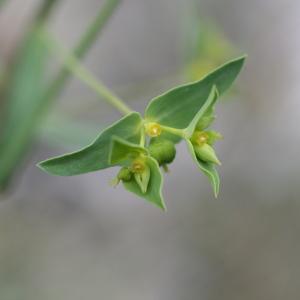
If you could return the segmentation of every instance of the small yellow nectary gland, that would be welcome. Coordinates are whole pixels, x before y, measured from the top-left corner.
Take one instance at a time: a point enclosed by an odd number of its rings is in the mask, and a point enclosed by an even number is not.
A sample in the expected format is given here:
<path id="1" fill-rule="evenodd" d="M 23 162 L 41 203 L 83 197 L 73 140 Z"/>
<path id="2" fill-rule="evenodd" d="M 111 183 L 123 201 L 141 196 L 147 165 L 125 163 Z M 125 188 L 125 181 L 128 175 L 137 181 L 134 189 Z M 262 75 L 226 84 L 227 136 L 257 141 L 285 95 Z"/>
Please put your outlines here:
<path id="1" fill-rule="evenodd" d="M 200 146 L 206 144 L 208 140 L 209 137 L 207 133 L 202 131 L 196 131 L 193 136 L 192 138 L 194 142 Z"/>
<path id="2" fill-rule="evenodd" d="M 208 137 L 206 133 L 201 133 L 200 135 L 199 133 L 198 142 L 202 144 L 202 143 L 206 143 L 208 138 Z"/>
<path id="3" fill-rule="evenodd" d="M 161 126 L 157 123 L 148 123 L 150 124 L 146 124 L 145 129 L 146 129 L 146 133 L 151 137 L 158 137 L 160 134 L 161 136 L 162 130 Z"/>
<path id="4" fill-rule="evenodd" d="M 136 161 L 134 161 L 131 166 L 131 168 L 132 172 L 137 173 L 141 173 L 145 170 L 145 166 L 144 163 L 138 160 Z"/>

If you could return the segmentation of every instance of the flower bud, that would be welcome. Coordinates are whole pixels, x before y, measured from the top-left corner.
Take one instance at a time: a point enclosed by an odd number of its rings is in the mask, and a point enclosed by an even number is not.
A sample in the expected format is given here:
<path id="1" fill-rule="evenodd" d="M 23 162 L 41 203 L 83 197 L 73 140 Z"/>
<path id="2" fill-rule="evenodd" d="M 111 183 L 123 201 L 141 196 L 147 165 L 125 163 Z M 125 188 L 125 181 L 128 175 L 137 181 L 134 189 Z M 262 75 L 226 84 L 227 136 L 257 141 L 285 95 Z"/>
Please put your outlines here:
<path id="1" fill-rule="evenodd" d="M 148 150 L 151 156 L 156 159 L 159 164 L 159 165 L 163 165 L 171 163 L 174 159 L 176 154 L 176 151 L 174 143 L 166 139 L 162 139 L 160 138 L 158 139 L 151 139 Z"/>
<path id="2" fill-rule="evenodd" d="M 214 150 L 210 145 L 206 144 L 200 146 L 198 145 L 194 145 L 194 148 L 196 156 L 201 160 L 207 162 L 211 162 L 216 164 L 221 165 L 220 161 L 218 159 Z"/>

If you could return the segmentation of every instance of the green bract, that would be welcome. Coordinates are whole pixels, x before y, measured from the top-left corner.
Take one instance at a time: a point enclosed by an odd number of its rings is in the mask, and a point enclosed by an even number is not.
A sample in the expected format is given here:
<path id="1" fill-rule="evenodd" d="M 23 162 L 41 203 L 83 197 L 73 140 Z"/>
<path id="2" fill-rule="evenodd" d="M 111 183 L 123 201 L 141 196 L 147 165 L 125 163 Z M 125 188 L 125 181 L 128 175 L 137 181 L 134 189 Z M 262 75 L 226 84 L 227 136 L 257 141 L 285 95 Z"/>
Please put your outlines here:
<path id="1" fill-rule="evenodd" d="M 212 88 L 215 85 L 220 95 L 224 93 L 231 85 L 236 78 L 241 69 L 245 59 L 245 55 L 227 63 L 215 70 L 199 81 L 174 88 L 167 92 L 155 98 L 151 101 L 146 109 L 145 116 L 146 120 L 158 123 L 165 126 L 182 129 L 187 127 L 205 103 Z"/>
<path id="2" fill-rule="evenodd" d="M 165 209 L 165 205 L 162 195 L 162 188 L 163 178 L 159 166 L 166 168 L 174 160 L 176 152 L 175 143 L 182 139 L 186 141 L 189 151 L 197 165 L 208 177 L 213 187 L 215 197 L 218 193 L 220 182 L 218 174 L 215 168 L 215 164 L 220 164 L 212 145 L 222 136 L 217 132 L 207 129 L 215 119 L 214 108 L 218 97 L 229 88 L 241 70 L 245 57 L 241 57 L 225 64 L 199 81 L 181 86 L 171 90 L 153 99 L 146 109 L 144 120 L 139 113 L 133 112 L 127 115 L 103 131 L 93 143 L 82 150 L 44 161 L 39 164 L 40 168 L 51 174 L 65 176 L 76 175 L 99 170 L 113 166 L 121 166 L 113 183 L 117 184 L 121 181 L 127 190 Z"/>
<path id="3" fill-rule="evenodd" d="M 131 174 L 130 178 L 126 173 L 125 181 L 118 177 L 118 180 L 122 180 L 126 189 L 151 202 L 159 206 L 160 208 L 165 209 L 164 201 L 162 195 L 162 185 L 163 179 L 157 161 L 150 157 L 148 151 L 144 148 L 128 142 L 120 138 L 113 137 L 112 140 L 109 162 L 124 167 L 120 170 L 128 170 Z M 138 165 L 140 169 L 136 169 Z"/>
<path id="4" fill-rule="evenodd" d="M 215 197 L 217 197 L 219 190 L 220 183 L 219 176 L 215 168 L 215 164 L 220 164 L 215 154 L 213 149 L 207 149 L 208 145 L 210 148 L 209 141 L 209 134 L 207 137 L 207 141 L 198 143 L 193 140 L 195 131 L 198 129 L 202 130 L 207 127 L 198 127 L 203 117 L 209 120 L 214 120 L 214 106 L 216 101 L 218 97 L 218 92 L 215 85 L 213 86 L 208 97 L 203 106 L 185 130 L 186 134 L 185 139 L 187 143 L 189 152 L 199 168 L 209 179 L 212 185 L 214 192 Z M 201 152 L 201 147 L 206 147 L 202 151 L 202 155 L 198 152 Z M 207 122 L 205 126 L 210 126 Z"/>
<path id="5" fill-rule="evenodd" d="M 107 168 L 111 166 L 108 160 L 112 135 L 113 136 L 119 136 L 129 141 L 137 144 L 140 142 L 141 136 L 142 120 L 140 114 L 134 112 L 126 116 L 103 131 L 94 142 L 85 148 L 78 151 L 60 156 L 44 161 L 39 164 L 40 168 L 53 175 L 68 176 L 76 175 L 99 170 Z"/>

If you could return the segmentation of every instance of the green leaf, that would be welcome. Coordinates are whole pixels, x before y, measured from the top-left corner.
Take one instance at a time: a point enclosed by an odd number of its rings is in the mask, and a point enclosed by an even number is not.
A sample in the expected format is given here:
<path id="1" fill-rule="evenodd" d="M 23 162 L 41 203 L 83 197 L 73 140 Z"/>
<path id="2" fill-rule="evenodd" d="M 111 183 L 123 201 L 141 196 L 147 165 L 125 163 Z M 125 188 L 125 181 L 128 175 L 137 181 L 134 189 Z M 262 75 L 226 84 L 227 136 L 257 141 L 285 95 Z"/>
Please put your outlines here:
<path id="1" fill-rule="evenodd" d="M 212 88 L 210 93 L 207 99 L 202 106 L 199 111 L 195 116 L 191 122 L 185 130 L 184 130 L 187 136 L 191 137 L 196 128 L 197 124 L 198 124 L 205 113 L 212 107 L 213 107 L 219 95 L 216 87 L 215 84 Z"/>
<path id="2" fill-rule="evenodd" d="M 128 142 L 125 140 L 116 136 L 113 136 L 111 142 L 109 157 L 108 161 L 112 165 L 116 165 L 127 166 L 136 158 L 141 154 L 147 155 L 148 151 L 144 148 L 139 146 L 139 145 Z"/>
<path id="3" fill-rule="evenodd" d="M 215 84 L 220 95 L 224 93 L 231 85 L 239 73 L 243 65 L 246 56 L 244 56 L 231 61 L 215 70 L 199 81 L 181 86 L 173 89 L 153 99 L 149 104 L 146 110 L 145 117 L 148 122 L 155 122 L 165 126 L 181 129 L 183 129 L 187 127 L 205 103 L 212 88 Z"/>
<path id="4" fill-rule="evenodd" d="M 134 180 L 129 181 L 131 182 L 123 182 L 124 187 L 129 191 L 133 193 L 142 198 L 143 198 L 159 207 L 164 210 L 166 209 L 162 194 L 163 177 L 159 168 L 158 164 L 154 159 L 150 157 L 146 157 L 146 162 L 150 169 L 150 177 L 146 193 L 142 192 L 140 187 L 136 181 Z"/>
<path id="5" fill-rule="evenodd" d="M 199 120 L 199 121 L 196 126 L 196 128 L 200 131 L 202 131 L 210 126 L 214 121 L 216 117 L 215 114 L 214 109 L 214 105 L 212 104 L 205 112 Z"/>
<path id="6" fill-rule="evenodd" d="M 197 158 L 196 153 L 195 155 L 194 149 L 192 143 L 188 140 L 186 140 L 188 147 L 188 149 L 193 159 L 197 164 L 197 165 L 201 171 L 205 172 L 204 173 L 209 179 L 213 188 L 214 194 L 216 198 L 219 192 L 220 181 L 219 176 L 217 172 L 213 163 L 205 162 Z"/>
<path id="7" fill-rule="evenodd" d="M 26 143 L 28 130 L 32 128 L 33 124 L 33 115 L 36 115 L 36 111 L 40 104 L 43 100 L 41 96 L 44 85 L 44 78 L 47 56 L 46 49 L 37 35 L 36 31 L 33 30 L 27 37 L 20 49 L 14 65 L 11 76 L 7 85 L 7 95 L 5 111 L 3 120 L 1 120 L 2 132 L 0 140 L 0 186 L 4 187 L 14 169 L 18 164 L 24 151 L 24 144 Z"/>
<path id="8" fill-rule="evenodd" d="M 103 131 L 94 142 L 85 148 L 75 152 L 43 161 L 38 166 L 43 170 L 53 175 L 68 176 L 76 175 L 104 169 L 110 167 L 109 158 L 111 143 L 111 137 L 116 136 L 121 137 L 130 142 L 138 144 L 141 138 L 142 120 L 139 113 L 133 112 L 118 121 Z"/>

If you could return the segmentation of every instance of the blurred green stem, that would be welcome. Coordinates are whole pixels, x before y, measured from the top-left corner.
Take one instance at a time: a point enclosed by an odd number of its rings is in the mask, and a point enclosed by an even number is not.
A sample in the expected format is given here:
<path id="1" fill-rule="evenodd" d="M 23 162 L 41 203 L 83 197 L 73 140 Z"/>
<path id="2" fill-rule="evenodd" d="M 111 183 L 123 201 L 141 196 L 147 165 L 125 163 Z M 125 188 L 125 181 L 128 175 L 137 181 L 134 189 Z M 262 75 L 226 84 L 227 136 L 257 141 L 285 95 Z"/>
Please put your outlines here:
<path id="1" fill-rule="evenodd" d="M 44 21 L 48 19 L 48 17 L 50 14 L 55 5 L 58 1 L 59 0 L 44 0 L 43 5 L 42 4 L 36 15 L 34 21 L 34 23 L 38 25 L 40 22 L 44 23 Z"/>
<path id="2" fill-rule="evenodd" d="M 87 29 L 76 46 L 73 51 L 73 56 L 79 59 L 83 57 L 92 45 L 98 36 L 102 31 L 107 22 L 117 7 L 121 0 L 107 0 L 94 20 Z M 71 74 L 66 66 L 63 66 L 54 79 L 47 90 L 44 96 L 45 100 L 43 110 L 47 110 L 47 104 L 59 96 L 65 86 L 67 81 L 70 77 Z"/>
<path id="3" fill-rule="evenodd" d="M 81 80 L 85 83 L 91 88 L 101 97 L 118 110 L 125 115 L 132 111 L 123 101 L 106 87 L 102 82 L 95 78 L 93 74 L 82 65 L 75 55 L 69 52 L 50 35 L 47 31 L 41 30 L 40 35 L 43 41 L 49 49 L 59 57 L 60 57 L 66 69 L 75 75 Z"/>
<path id="4" fill-rule="evenodd" d="M 8 1 L 6 0 L 0 0 L 0 9 L 4 3 Z"/>
<path id="5" fill-rule="evenodd" d="M 23 113 L 22 118 L 18 120 L 18 124 L 10 127 L 5 124 L 9 123 L 12 124 L 13 120 L 10 116 L 15 112 L 8 110 L 5 114 L 8 118 L 5 118 L 5 123 L 1 124 L 1 128 L 13 128 L 12 132 L 6 132 L 11 129 L 6 130 L 5 134 L 1 134 L 0 147 L 0 189 L 6 186 L 14 170 L 19 164 L 25 153 L 32 141 L 37 128 L 44 115 L 47 111 L 50 105 L 59 95 L 65 86 L 67 81 L 71 77 L 68 70 L 64 65 L 49 86 L 30 110 L 28 110 L 28 114 Z M 80 39 L 79 42 L 73 51 L 74 56 L 79 59 L 85 55 L 105 26 L 120 2 L 122 0 L 107 0 L 101 7 L 100 11 Z M 40 9 L 37 13 L 33 21 L 30 35 L 34 35 L 35 29 L 45 22 L 46 17 L 48 16 L 54 5 L 59 0 L 44 0 Z M 24 40 L 24 44 L 28 42 L 28 38 Z M 13 107 L 14 103 L 10 102 Z"/>

